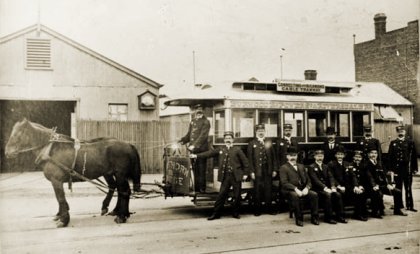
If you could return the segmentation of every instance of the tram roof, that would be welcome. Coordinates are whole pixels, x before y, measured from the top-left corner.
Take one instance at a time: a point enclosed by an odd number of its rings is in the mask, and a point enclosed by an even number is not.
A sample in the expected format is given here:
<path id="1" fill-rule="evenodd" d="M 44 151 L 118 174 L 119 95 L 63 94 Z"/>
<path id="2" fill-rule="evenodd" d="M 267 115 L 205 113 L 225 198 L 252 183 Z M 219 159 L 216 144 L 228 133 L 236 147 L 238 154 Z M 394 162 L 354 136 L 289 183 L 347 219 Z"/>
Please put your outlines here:
<path id="1" fill-rule="evenodd" d="M 290 101 L 321 102 L 354 103 L 365 103 L 377 105 L 404 106 L 410 106 L 413 104 L 384 83 L 374 82 L 338 82 L 310 80 L 283 80 L 279 84 L 301 84 L 322 85 L 325 87 L 339 89 L 346 92 L 338 93 L 300 93 L 286 92 L 274 90 L 244 90 L 242 85 L 247 84 L 266 85 L 277 86 L 279 83 L 275 82 L 267 82 L 245 81 L 235 82 L 229 87 L 218 87 L 214 86 L 206 89 L 195 89 L 189 93 L 182 93 L 165 102 L 169 106 L 190 106 L 199 103 L 210 106 L 228 99 L 233 100 L 248 100 L 253 101 L 257 100 L 270 101 Z"/>

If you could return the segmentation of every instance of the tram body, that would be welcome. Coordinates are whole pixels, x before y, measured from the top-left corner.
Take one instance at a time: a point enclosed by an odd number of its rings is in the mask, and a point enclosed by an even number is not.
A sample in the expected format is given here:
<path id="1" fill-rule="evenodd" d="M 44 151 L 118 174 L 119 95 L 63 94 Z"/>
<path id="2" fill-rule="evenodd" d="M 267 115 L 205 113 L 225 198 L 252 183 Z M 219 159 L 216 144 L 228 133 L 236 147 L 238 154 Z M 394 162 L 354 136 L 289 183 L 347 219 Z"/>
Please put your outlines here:
<path id="1" fill-rule="evenodd" d="M 169 100 L 164 103 L 168 106 L 193 106 L 199 103 L 205 107 L 204 114 L 211 122 L 210 139 L 214 147 L 223 145 L 223 132 L 228 131 L 233 131 L 235 138 L 235 145 L 239 145 L 246 152 L 247 143 L 254 137 L 254 125 L 259 124 L 265 124 L 266 137 L 276 140 L 282 136 L 283 125 L 287 123 L 293 126 L 292 136 L 297 142 L 302 164 L 308 164 L 313 160 L 312 152 L 321 146 L 326 138 L 326 130 L 328 126 L 333 126 L 337 134 L 337 140 L 341 142 L 347 150 L 352 151 L 357 140 L 363 136 L 363 125 L 370 124 L 373 128 L 374 134 L 382 143 L 383 152 L 387 152 L 390 140 L 396 136 L 395 127 L 400 124 L 412 125 L 413 105 L 407 100 L 383 83 L 359 82 L 324 82 L 313 80 L 283 80 L 267 83 L 254 81 L 236 82 L 230 87 L 200 90 L 196 89 L 193 93 Z M 217 192 L 220 185 L 217 181 L 216 169 L 211 165 L 218 165 L 214 162 L 208 163 L 207 186 L 209 190 Z M 245 183 L 245 189 L 252 188 L 252 184 Z"/>

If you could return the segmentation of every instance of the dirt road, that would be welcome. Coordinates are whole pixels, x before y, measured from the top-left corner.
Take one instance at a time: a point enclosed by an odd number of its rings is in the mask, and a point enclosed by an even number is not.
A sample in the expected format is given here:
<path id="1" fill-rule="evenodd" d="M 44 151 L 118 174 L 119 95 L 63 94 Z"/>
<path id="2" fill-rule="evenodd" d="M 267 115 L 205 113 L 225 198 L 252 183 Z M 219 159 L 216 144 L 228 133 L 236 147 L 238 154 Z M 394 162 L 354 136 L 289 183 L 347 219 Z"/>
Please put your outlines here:
<path id="1" fill-rule="evenodd" d="M 104 195 L 88 183 L 74 183 L 72 193 L 66 191 L 70 208 L 71 220 L 68 228 L 57 228 L 52 219 L 58 208 L 52 188 L 41 172 L 17 174 L 0 174 L 0 253 L 281 253 L 420 253 L 419 241 L 420 237 L 420 212 L 416 213 L 409 212 L 407 217 L 393 216 L 390 208 L 392 197 L 385 197 L 387 215 L 382 220 L 370 218 L 368 222 L 350 220 L 348 224 L 330 225 L 323 223 L 319 226 L 311 225 L 307 215 L 304 228 L 295 227 L 293 220 L 288 218 L 288 214 L 253 216 L 251 212 L 245 210 L 240 220 L 230 217 L 228 209 L 222 219 L 208 222 L 206 218 L 211 212 L 211 208 L 196 208 L 189 199 L 180 197 L 166 200 L 162 197 L 147 199 L 132 199 L 130 205 L 130 210 L 134 213 L 126 224 L 114 224 L 112 216 L 100 216 L 100 208 Z M 416 176 L 414 187 L 415 206 L 420 209 L 420 178 Z M 162 179 L 160 175 L 146 175 L 142 181 L 151 182 Z"/>

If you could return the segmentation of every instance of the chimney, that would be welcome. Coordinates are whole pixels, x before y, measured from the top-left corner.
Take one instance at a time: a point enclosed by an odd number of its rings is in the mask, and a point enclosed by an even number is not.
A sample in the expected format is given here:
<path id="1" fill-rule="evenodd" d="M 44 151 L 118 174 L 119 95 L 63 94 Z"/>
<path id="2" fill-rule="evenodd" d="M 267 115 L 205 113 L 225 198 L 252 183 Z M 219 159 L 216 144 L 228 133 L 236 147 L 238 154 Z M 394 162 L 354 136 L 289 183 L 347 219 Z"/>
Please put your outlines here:
<path id="1" fill-rule="evenodd" d="M 315 70 L 305 70 L 304 72 L 305 80 L 316 80 L 317 76 L 317 71 Z"/>
<path id="2" fill-rule="evenodd" d="M 386 33 L 386 15 L 383 13 L 379 13 L 374 16 L 375 33 L 375 37 L 376 39 L 379 38 Z"/>

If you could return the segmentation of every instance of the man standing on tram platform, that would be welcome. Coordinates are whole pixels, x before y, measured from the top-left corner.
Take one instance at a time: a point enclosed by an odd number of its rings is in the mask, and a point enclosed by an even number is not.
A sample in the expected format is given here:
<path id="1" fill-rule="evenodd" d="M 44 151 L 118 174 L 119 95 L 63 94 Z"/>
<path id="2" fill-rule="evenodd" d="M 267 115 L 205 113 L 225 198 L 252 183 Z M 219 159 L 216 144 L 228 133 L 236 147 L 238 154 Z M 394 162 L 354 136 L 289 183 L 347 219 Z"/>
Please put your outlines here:
<path id="1" fill-rule="evenodd" d="M 414 207 L 412 192 L 412 178 L 414 173 L 415 175 L 418 171 L 417 154 L 415 145 L 413 140 L 406 136 L 406 131 L 404 126 L 399 126 L 395 128 L 398 133 L 398 137 L 390 143 L 388 153 L 389 158 L 389 162 L 388 173 L 390 170 L 393 174 L 394 172 L 396 188 L 401 190 L 404 185 L 405 195 L 406 209 L 410 211 L 417 212 L 417 211 Z M 399 195 L 403 195 L 400 192 Z"/>
<path id="2" fill-rule="evenodd" d="M 256 136 L 254 139 L 249 142 L 247 150 L 248 158 L 250 166 L 251 177 L 254 182 L 254 195 L 253 199 L 254 203 L 254 215 L 257 216 L 261 215 L 262 209 L 261 204 L 263 199 L 265 203 L 265 212 L 272 214 L 277 214 L 272 204 L 272 184 L 273 178 L 277 176 L 278 165 L 276 156 L 276 152 L 272 140 L 265 137 L 265 126 L 262 124 L 257 124 L 255 128 Z"/>
<path id="3" fill-rule="evenodd" d="M 382 154 L 381 145 L 380 141 L 372 136 L 372 126 L 370 125 L 364 125 L 363 128 L 363 137 L 356 141 L 356 149 L 359 150 L 363 152 L 363 158 L 364 160 L 368 160 L 369 147 L 373 147 L 372 146 L 376 148 L 378 152 L 378 156 L 377 160 L 382 163 Z"/>
<path id="4" fill-rule="evenodd" d="M 247 179 L 249 174 L 249 164 L 248 160 L 243 152 L 240 148 L 233 145 L 234 141 L 234 135 L 232 131 L 226 131 L 224 134 L 224 138 L 225 146 L 216 148 L 216 149 L 197 154 L 191 154 L 190 158 L 205 158 L 218 156 L 218 180 L 221 184 L 220 190 L 214 206 L 214 210 L 212 214 L 207 220 L 212 220 L 219 219 L 225 202 L 232 186 L 233 192 L 233 210 L 232 217 L 238 219 L 240 218 L 239 209 L 240 208 L 241 196 L 242 181 Z"/>
<path id="5" fill-rule="evenodd" d="M 192 120 L 191 120 L 187 134 L 178 141 L 182 144 L 188 144 L 188 150 L 193 153 L 198 153 L 206 151 L 209 149 L 208 139 L 210 127 L 210 123 L 208 119 L 204 116 L 203 111 L 203 107 L 199 104 L 194 106 L 195 111 Z M 195 192 L 205 192 L 206 184 L 206 176 L 207 158 L 197 158 L 193 166 L 193 170 L 195 182 Z"/>
<path id="6" fill-rule="evenodd" d="M 332 126 L 328 126 L 326 132 L 327 139 L 324 143 L 322 149 L 324 152 L 324 163 L 327 164 L 331 161 L 335 159 L 335 157 L 336 151 L 341 144 L 336 139 L 336 135 L 335 128 Z"/>

